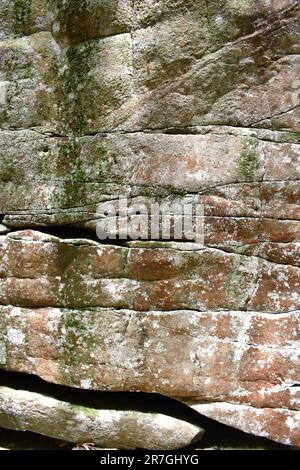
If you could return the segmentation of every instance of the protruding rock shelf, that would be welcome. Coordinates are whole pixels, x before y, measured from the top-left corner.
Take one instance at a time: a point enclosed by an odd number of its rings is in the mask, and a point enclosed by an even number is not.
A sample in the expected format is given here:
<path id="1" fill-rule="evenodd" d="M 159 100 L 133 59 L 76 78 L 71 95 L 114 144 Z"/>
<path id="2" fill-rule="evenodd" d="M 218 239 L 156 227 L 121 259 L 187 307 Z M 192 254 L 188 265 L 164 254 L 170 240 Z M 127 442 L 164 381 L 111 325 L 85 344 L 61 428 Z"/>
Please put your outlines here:
<path id="1" fill-rule="evenodd" d="M 1 425 L 10 429 L 23 431 L 27 430 L 66 441 L 79 443 L 92 442 L 103 448 L 133 449 L 137 448 L 156 449 L 176 449 L 187 446 L 196 438 L 201 438 L 201 428 L 188 423 L 165 415 L 152 413 L 144 413 L 136 411 L 102 410 L 75 405 L 36 393 L 23 390 L 16 390 L 5 387 L 0 387 L 0 415 Z"/>
<path id="2" fill-rule="evenodd" d="M 260 434 L 256 418 L 265 412 L 269 421 L 299 419 L 300 408 L 299 393 L 300 330 L 299 311 L 295 309 L 299 302 L 300 268 L 272 263 L 254 256 L 245 256 L 185 243 L 132 242 L 122 246 L 106 245 L 83 239 L 62 239 L 39 232 L 30 230 L 2 235 L 0 247 L 4 254 L 1 263 L 2 305 L 0 309 L 0 360 L 2 369 L 35 374 L 51 382 L 75 387 L 99 390 L 157 392 L 191 402 L 229 402 L 233 408 L 247 410 L 247 419 L 242 420 L 239 412 L 221 415 L 222 407 L 202 407 L 211 417 L 215 408 L 218 416 L 245 431 Z M 295 426 L 288 442 L 287 431 L 281 436 L 277 428 L 268 427 L 264 434 L 284 443 L 299 444 L 299 431 Z M 218 277 L 218 295 L 215 291 L 215 278 Z M 244 310 L 230 310 L 234 305 Z M 261 306 L 265 307 L 263 312 L 256 311 Z M 249 408 L 239 408 L 242 403 Z"/>
<path id="3" fill-rule="evenodd" d="M 42 307 L 72 308 L 87 309 L 93 307 L 126 308 L 139 311 L 192 309 L 198 311 L 213 311 L 230 310 L 259 311 L 269 313 L 285 313 L 297 311 L 300 301 L 300 268 L 293 265 L 270 262 L 255 255 L 234 254 L 220 249 L 210 248 L 194 243 L 131 242 L 126 246 L 115 246 L 82 239 L 76 240 L 61 239 L 35 231 L 30 230 L 11 233 L 0 237 L 0 252 L 2 256 L 0 260 L 0 301 L 2 305 L 37 308 Z M 280 329 L 276 334 L 284 334 Z M 295 322 L 299 316 L 295 313 Z M 295 329 L 294 336 L 299 332 Z"/>

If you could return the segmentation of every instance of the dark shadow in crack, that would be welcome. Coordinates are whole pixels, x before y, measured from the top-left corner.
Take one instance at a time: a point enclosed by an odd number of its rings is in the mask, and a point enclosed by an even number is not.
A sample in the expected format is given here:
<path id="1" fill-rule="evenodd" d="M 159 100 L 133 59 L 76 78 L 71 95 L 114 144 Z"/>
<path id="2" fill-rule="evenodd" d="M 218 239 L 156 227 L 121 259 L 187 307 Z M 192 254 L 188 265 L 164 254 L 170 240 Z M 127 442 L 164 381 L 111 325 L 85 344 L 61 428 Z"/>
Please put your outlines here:
<path id="1" fill-rule="evenodd" d="M 132 410 L 144 412 L 165 414 L 201 427 L 206 430 L 204 436 L 199 442 L 196 438 L 186 449 L 191 448 L 198 448 L 198 449 L 210 447 L 220 448 L 263 449 L 292 449 L 288 446 L 282 445 L 265 438 L 254 436 L 218 422 L 202 415 L 178 400 L 154 393 L 132 392 L 105 392 L 93 390 L 85 390 L 49 383 L 36 376 L 21 373 L 1 371 L 0 376 L 0 386 L 10 387 L 10 388 L 38 393 L 77 405 L 98 409 L 125 410 Z"/>

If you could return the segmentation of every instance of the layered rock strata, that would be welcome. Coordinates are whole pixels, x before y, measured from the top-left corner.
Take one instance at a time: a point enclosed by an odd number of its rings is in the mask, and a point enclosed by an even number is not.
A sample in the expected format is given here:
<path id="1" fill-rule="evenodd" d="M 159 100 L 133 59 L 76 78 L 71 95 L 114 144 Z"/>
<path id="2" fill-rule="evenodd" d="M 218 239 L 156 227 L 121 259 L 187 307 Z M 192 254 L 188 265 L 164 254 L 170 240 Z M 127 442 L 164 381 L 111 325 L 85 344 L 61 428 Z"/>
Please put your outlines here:
<path id="1" fill-rule="evenodd" d="M 300 81 L 299 2 L 290 0 L 194 0 L 110 0 L 61 1 L 57 0 L 0 1 L 0 364 L 2 369 L 38 375 L 48 381 L 84 389 L 157 392 L 181 399 L 203 414 L 240 429 L 291 445 L 300 446 L 300 323 L 299 319 L 300 275 L 300 163 L 299 85 Z M 107 203 L 117 204 L 119 195 L 134 204 L 158 202 L 202 204 L 203 238 L 199 244 L 183 240 L 155 241 L 146 223 L 147 241 L 96 242 L 95 231 Z M 43 433 L 53 417 L 45 398 L 2 388 L 0 426 L 24 428 Z M 50 406 L 75 425 L 63 427 L 59 437 L 69 440 L 84 439 L 105 445 L 102 424 L 91 434 L 91 418 L 56 400 Z M 164 420 L 160 436 L 148 435 L 154 446 L 169 448 L 190 443 L 196 429 L 182 423 L 182 435 L 164 438 L 168 425 Z M 124 434 L 110 444 L 122 447 L 141 445 Z M 26 409 L 26 401 L 39 409 L 45 420 L 39 423 L 37 416 Z M 145 416 L 134 421 L 134 430 L 145 425 Z M 117 224 L 125 221 L 116 211 Z M 85 230 L 83 238 L 76 235 L 78 229 Z M 59 227 L 68 235 L 62 238 Z"/>

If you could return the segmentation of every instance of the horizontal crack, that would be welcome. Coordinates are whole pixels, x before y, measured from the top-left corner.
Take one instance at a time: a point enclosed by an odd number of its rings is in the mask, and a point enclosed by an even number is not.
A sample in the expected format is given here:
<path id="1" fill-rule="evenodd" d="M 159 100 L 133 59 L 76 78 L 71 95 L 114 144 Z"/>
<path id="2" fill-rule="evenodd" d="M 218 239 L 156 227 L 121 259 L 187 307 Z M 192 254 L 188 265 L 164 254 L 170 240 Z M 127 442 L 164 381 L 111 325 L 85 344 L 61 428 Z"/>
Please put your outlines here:
<path id="1" fill-rule="evenodd" d="M 97 410 L 108 410 L 135 411 L 149 413 L 158 413 L 170 416 L 174 418 L 182 420 L 203 428 L 208 433 L 216 431 L 225 433 L 232 432 L 232 427 L 218 422 L 211 418 L 206 417 L 186 404 L 177 399 L 161 395 L 156 393 L 134 392 L 107 392 L 92 390 L 88 390 L 73 388 L 57 384 L 47 382 L 35 376 L 16 372 L 0 371 L 0 387 L 8 387 L 14 390 L 22 390 L 40 394 L 43 396 L 52 398 L 75 405 Z M 242 431 L 239 431 L 241 435 L 248 435 Z M 260 438 L 262 442 L 267 441 L 265 438 Z"/>
<path id="2" fill-rule="evenodd" d="M 268 132 L 277 136 L 282 134 L 282 138 L 289 136 L 295 139 L 294 145 L 300 145 L 295 136 L 296 131 L 281 129 L 275 130 L 271 128 L 257 127 L 252 127 L 255 125 L 246 126 L 238 125 L 232 126 L 225 123 L 200 123 L 189 126 L 160 127 L 146 128 L 142 128 L 135 130 L 122 130 L 118 129 L 110 130 L 95 130 L 94 132 L 78 134 L 77 138 L 91 137 L 111 135 L 144 134 L 149 135 L 200 135 L 204 136 L 208 134 L 219 135 L 237 135 L 231 132 L 235 130 L 239 136 L 247 137 L 247 135 L 242 134 L 238 131 L 243 130 Z M 23 132 L 28 131 L 33 132 L 42 137 L 59 139 L 74 138 L 73 134 L 63 134 L 52 132 L 42 132 L 37 129 L 32 127 L 24 128 L 6 128 L 0 129 L 0 132 Z M 285 143 L 292 143 L 284 140 L 278 142 L 269 138 L 264 138 L 257 135 L 255 137 L 259 140 L 280 144 Z M 228 129 L 228 132 L 217 132 L 216 127 L 222 131 L 223 128 Z M 278 115 L 275 115 L 270 117 L 265 118 L 257 122 L 262 122 Z M 290 109 L 293 109 L 300 107 L 298 105 Z M 285 111 L 281 114 L 284 114 L 289 111 Z"/>

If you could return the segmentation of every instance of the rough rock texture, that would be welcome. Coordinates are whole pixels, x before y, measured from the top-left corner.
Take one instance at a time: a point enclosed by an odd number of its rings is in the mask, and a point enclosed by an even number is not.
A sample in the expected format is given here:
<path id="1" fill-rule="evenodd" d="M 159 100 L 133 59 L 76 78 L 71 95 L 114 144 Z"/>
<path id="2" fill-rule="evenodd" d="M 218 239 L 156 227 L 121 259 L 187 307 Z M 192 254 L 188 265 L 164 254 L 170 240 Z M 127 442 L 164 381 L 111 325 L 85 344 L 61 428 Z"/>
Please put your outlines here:
<path id="1" fill-rule="evenodd" d="M 229 425 L 240 428 L 247 432 L 252 433 L 288 444 L 294 443 L 299 444 L 299 430 L 300 424 L 299 413 L 293 410 L 280 409 L 279 407 L 275 409 L 268 408 L 262 409 L 245 405 L 238 405 L 224 402 L 217 403 L 194 405 L 193 408 L 201 413 L 211 417 Z"/>
<path id="2" fill-rule="evenodd" d="M 174 449 L 186 446 L 201 432 L 199 428 L 183 421 L 159 414 L 144 413 L 135 411 L 101 410 L 75 405 L 36 393 L 8 388 L 0 386 L 0 413 L 1 425 L 10 429 L 35 432 L 47 436 L 78 443 L 92 442 L 102 447 L 124 449 L 146 448 L 151 449 Z"/>
<path id="3" fill-rule="evenodd" d="M 299 319 L 300 267 L 270 262 L 255 256 L 245 256 L 185 243 L 132 242 L 121 247 L 80 240 L 66 240 L 29 230 L 1 236 L 0 250 L 3 254 L 0 267 L 1 285 L 0 330 L 0 366 L 7 370 L 36 374 L 49 381 L 76 387 L 115 391 L 136 391 L 157 392 L 189 401 L 224 402 L 250 405 L 245 426 L 239 413 L 236 425 L 243 429 L 297 445 L 299 441 L 299 427 L 291 425 L 291 433 L 279 434 L 278 425 L 258 433 L 257 417 L 265 410 L 272 423 L 280 422 L 278 417 L 284 417 L 288 426 L 290 415 L 299 420 L 300 406 L 299 380 L 300 376 L 300 324 Z M 219 406 L 217 417 L 230 424 L 235 423 L 233 414 L 228 417 Z M 213 416 L 213 407 L 208 408 L 208 415 Z"/>
<path id="4" fill-rule="evenodd" d="M 292 0 L 109 0 L 27 0 L 0 1 L 0 362 L 3 369 L 33 373 L 51 381 L 81 388 L 154 391 L 182 399 L 202 413 L 243 430 L 300 447 L 299 401 L 300 371 L 300 175 L 300 87 L 299 2 Z M 204 203 L 204 243 L 142 241 L 108 245 L 76 237 L 75 227 L 94 232 L 106 201 L 117 202 L 118 195 L 127 196 L 130 202 L 158 200 Z M 64 227 L 64 238 L 41 233 L 41 227 Z"/>

